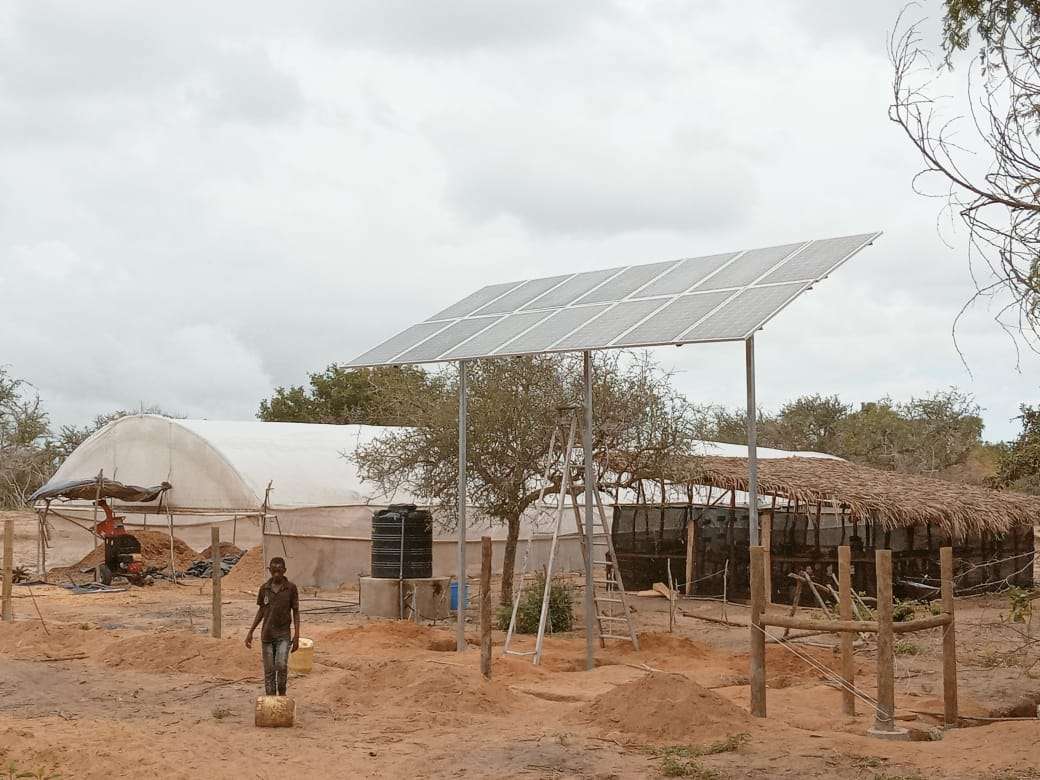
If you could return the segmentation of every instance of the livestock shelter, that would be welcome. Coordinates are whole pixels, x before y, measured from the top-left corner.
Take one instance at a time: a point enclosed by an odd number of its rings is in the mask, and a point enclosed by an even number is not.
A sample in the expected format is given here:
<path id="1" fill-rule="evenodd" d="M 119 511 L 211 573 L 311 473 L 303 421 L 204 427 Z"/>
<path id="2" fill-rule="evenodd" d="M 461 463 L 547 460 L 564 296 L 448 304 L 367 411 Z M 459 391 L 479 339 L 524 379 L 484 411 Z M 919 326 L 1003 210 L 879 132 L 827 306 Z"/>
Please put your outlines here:
<path id="1" fill-rule="evenodd" d="M 42 489 L 65 482 L 93 478 L 102 472 L 105 478 L 141 485 L 171 484 L 159 500 L 148 503 L 113 501 L 114 512 L 125 517 L 125 527 L 171 532 L 197 550 L 210 544 L 210 526 L 221 527 L 221 538 L 243 548 L 264 544 L 265 562 L 272 556 L 285 556 L 294 581 L 301 585 L 333 588 L 370 573 L 372 514 L 394 503 L 423 503 L 402 490 L 390 495 L 362 481 L 352 457 L 357 448 L 394 429 L 386 427 L 241 421 L 184 420 L 146 414 L 122 417 L 106 425 L 76 448 Z M 454 574 L 455 538 L 449 520 L 432 506 L 435 519 L 433 554 L 435 576 Z M 467 514 L 474 553 L 479 550 L 481 534 L 492 535 L 496 570 L 500 571 L 506 536 L 505 527 L 491 522 L 474 507 Z M 48 522 L 62 522 L 63 516 L 84 524 L 84 549 L 94 544 L 88 523 L 95 512 L 91 501 L 74 501 L 52 505 Z M 582 560 L 572 512 L 565 513 L 557 560 L 564 569 L 581 570 Z M 531 507 L 522 522 L 521 541 L 530 529 L 549 524 L 556 517 L 553 506 Z M 548 539 L 535 537 L 531 564 L 537 567 L 546 555 Z M 473 554 L 469 574 L 479 574 L 479 555 Z"/>
<path id="2" fill-rule="evenodd" d="M 770 595 L 774 601 L 791 602 L 796 583 L 788 574 L 808 572 L 815 582 L 830 585 L 837 568 L 837 546 L 848 544 L 852 549 L 854 587 L 861 592 L 873 593 L 875 548 L 892 549 L 896 594 L 908 598 L 929 598 L 938 592 L 939 547 L 949 544 L 955 549 L 957 592 L 967 594 L 1010 586 L 1031 587 L 1034 581 L 1034 525 L 1040 523 L 1040 498 L 921 476 L 884 471 L 828 457 L 766 457 L 760 448 L 758 472 L 762 542 L 767 551 Z M 677 583 L 690 583 L 689 594 L 748 596 L 749 524 L 746 457 L 700 455 L 674 459 L 665 490 L 614 506 L 613 538 L 622 574 L 630 588 L 645 588 L 666 579 L 669 562 Z"/>

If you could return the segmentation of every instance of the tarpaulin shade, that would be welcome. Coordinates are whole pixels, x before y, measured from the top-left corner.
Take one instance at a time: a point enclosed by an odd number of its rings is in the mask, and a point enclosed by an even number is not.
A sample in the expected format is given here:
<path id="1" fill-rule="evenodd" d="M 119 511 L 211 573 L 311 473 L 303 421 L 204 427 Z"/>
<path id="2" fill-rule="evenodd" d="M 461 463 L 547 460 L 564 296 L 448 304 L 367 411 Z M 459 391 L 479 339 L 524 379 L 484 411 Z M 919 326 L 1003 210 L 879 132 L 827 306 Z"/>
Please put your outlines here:
<path id="1" fill-rule="evenodd" d="M 44 485 L 30 497 L 29 502 L 59 498 L 69 500 L 94 500 L 98 498 L 111 498 L 134 503 L 146 503 L 156 500 L 164 492 L 172 488 L 170 482 L 163 482 L 159 485 L 148 487 L 124 484 L 114 480 L 102 479 L 99 491 L 99 480 L 95 477 L 90 479 L 68 480 Z"/>

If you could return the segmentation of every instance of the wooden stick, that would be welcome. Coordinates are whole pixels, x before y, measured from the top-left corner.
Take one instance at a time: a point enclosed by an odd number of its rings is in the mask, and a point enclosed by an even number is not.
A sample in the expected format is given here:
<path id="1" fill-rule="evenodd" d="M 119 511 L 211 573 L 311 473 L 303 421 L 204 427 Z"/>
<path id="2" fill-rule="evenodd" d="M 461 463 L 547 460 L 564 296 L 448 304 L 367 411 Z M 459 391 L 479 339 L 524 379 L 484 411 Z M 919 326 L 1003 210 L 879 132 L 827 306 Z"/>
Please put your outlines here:
<path id="1" fill-rule="evenodd" d="M 669 633 L 673 633 L 674 629 L 675 605 L 675 596 L 674 583 L 671 570 L 670 557 L 666 562 L 668 585 L 669 592 L 668 596 L 669 602 Z"/>
<path id="2" fill-rule="evenodd" d="M 827 631 L 835 633 L 869 633 L 878 631 L 878 624 L 870 621 L 842 620 L 820 620 L 809 618 L 789 617 L 784 615 L 772 614 L 763 614 L 762 622 L 767 625 L 814 631 Z"/>
<path id="3" fill-rule="evenodd" d="M 855 715 L 855 697 L 852 689 L 855 679 L 855 665 L 853 651 L 853 637 L 849 634 L 843 633 L 840 638 L 841 664 L 842 676 L 846 684 L 842 691 L 843 707 L 843 714 L 850 717 Z M 851 593 L 851 552 L 849 546 L 839 546 L 838 551 L 839 607 L 839 615 L 842 620 L 851 620 L 853 616 Z"/>
<path id="4" fill-rule="evenodd" d="M 751 714 L 756 717 L 766 717 L 765 639 L 763 619 L 765 604 L 764 549 L 760 546 L 752 546 L 750 550 L 751 602 L 750 625 L 750 670 L 751 692 Z"/>
<path id="5" fill-rule="evenodd" d="M 212 615 L 211 636 L 219 639 L 222 635 L 222 610 L 221 599 L 222 557 L 220 553 L 220 529 L 216 526 L 211 526 L 211 541 Z"/>
<path id="6" fill-rule="evenodd" d="M 35 610 L 41 622 L 45 634 L 49 636 L 49 630 L 47 627 L 41 612 L 38 606 L 38 604 L 30 585 L 26 585 L 29 592 Z"/>
<path id="7" fill-rule="evenodd" d="M 2 599 L 2 621 L 11 623 L 14 619 L 12 599 L 13 569 L 14 518 L 6 518 L 4 522 Z"/>
<path id="8" fill-rule="evenodd" d="M 830 618 L 833 618 L 833 613 L 826 603 L 824 601 L 809 573 L 809 569 L 806 569 L 801 576 L 805 577 L 805 582 L 809 587 L 815 599 L 826 616 Z"/>
<path id="9" fill-rule="evenodd" d="M 949 618 L 949 623 L 943 631 L 943 679 L 944 701 L 944 722 L 947 727 L 955 727 L 958 722 L 958 699 L 954 595 L 953 578 L 953 548 L 948 546 L 940 548 L 941 588 L 942 610 Z"/>
<path id="10" fill-rule="evenodd" d="M 894 732 L 894 646 L 891 566 L 892 554 L 889 549 L 876 549 L 875 554 L 876 564 L 877 616 L 878 620 L 877 657 L 877 704 L 874 729 L 879 732 Z"/>
<path id="11" fill-rule="evenodd" d="M 796 579 L 795 591 L 791 607 L 788 613 L 788 617 L 794 617 L 800 603 L 801 596 L 803 585 L 803 579 Z M 787 638 L 790 631 L 790 627 L 785 627 L 783 635 L 783 638 Z"/>
<path id="12" fill-rule="evenodd" d="M 773 498 L 774 504 L 774 509 L 768 513 L 768 520 L 763 513 L 760 525 L 760 543 L 764 551 L 764 578 L 766 605 L 772 604 L 771 536 L 773 516 L 775 510 L 775 494 Z"/>
<path id="13" fill-rule="evenodd" d="M 684 616 L 713 623 L 732 627 L 747 628 L 749 624 L 744 622 L 730 621 L 726 619 L 718 618 L 687 612 L 681 609 L 678 611 Z"/>
<path id="14" fill-rule="evenodd" d="M 696 578 L 696 535 L 697 528 L 695 519 L 690 517 L 687 527 L 686 541 L 685 582 L 684 593 L 688 596 L 693 594 L 694 582 Z"/>
<path id="15" fill-rule="evenodd" d="M 728 619 L 727 610 L 727 601 L 728 579 L 728 574 L 729 558 L 725 562 L 723 574 L 723 590 L 722 613 L 723 619 Z"/>
<path id="16" fill-rule="evenodd" d="M 485 679 L 491 679 L 492 638 L 491 615 L 491 583 L 492 561 L 492 537 L 484 535 L 481 539 L 481 564 L 480 597 L 481 672 Z"/>

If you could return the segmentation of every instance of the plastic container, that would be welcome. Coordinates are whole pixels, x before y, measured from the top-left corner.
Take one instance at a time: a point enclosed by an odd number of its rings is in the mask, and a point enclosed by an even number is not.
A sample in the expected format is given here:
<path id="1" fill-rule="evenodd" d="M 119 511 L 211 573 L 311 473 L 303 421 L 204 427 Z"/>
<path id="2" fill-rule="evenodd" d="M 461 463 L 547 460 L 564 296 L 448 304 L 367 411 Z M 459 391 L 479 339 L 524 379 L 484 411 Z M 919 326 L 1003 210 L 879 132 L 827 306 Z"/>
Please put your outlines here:
<path id="1" fill-rule="evenodd" d="M 288 667 L 290 671 L 300 674 L 306 674 L 312 671 L 314 654 L 314 644 L 313 640 L 301 637 L 299 641 L 299 649 L 295 652 L 289 654 Z"/>
<path id="2" fill-rule="evenodd" d="M 295 713 L 295 700 L 286 696 L 261 696 L 256 698 L 255 713 L 255 726 L 260 727 L 290 727 L 294 725 Z"/>
<path id="3" fill-rule="evenodd" d="M 372 520 L 371 543 L 371 576 L 384 579 L 413 578 L 432 578 L 432 514 L 427 510 L 418 510 L 414 504 L 396 504 L 376 513 Z"/>
<path id="4" fill-rule="evenodd" d="M 458 581 L 452 581 L 450 585 L 450 610 L 455 612 L 458 608 Z M 469 608 L 469 592 L 468 587 L 463 586 L 463 608 Z"/>

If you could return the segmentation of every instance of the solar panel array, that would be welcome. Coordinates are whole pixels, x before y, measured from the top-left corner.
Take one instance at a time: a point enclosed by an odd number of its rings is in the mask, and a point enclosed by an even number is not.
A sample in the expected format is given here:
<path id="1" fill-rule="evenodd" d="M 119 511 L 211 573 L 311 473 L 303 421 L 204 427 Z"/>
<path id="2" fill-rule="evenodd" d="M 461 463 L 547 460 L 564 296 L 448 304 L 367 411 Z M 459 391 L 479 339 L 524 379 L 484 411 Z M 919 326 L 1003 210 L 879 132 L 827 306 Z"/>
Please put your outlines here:
<path id="1" fill-rule="evenodd" d="M 486 286 L 420 323 L 415 324 L 352 361 L 350 367 L 435 362 L 496 356 L 736 340 L 745 340 L 815 282 L 822 279 L 881 234 L 874 232 L 680 260 L 585 272 Z"/>

